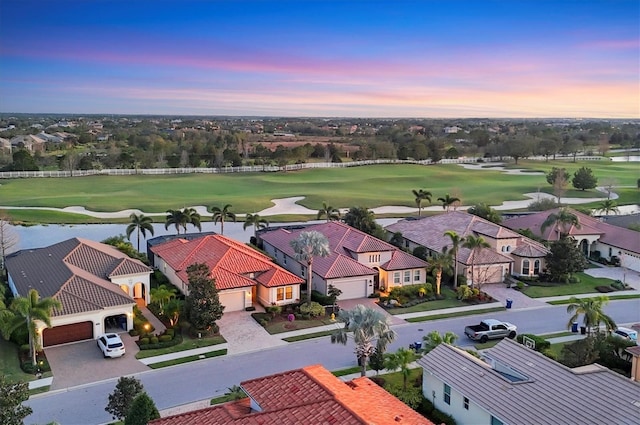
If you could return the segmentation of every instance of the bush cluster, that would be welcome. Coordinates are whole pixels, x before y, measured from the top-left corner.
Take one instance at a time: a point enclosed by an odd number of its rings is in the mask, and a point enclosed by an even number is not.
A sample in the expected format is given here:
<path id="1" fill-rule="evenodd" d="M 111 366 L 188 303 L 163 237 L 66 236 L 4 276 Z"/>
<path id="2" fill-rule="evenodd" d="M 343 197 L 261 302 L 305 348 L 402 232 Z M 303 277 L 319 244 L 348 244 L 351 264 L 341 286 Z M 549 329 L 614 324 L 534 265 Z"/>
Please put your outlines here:
<path id="1" fill-rule="evenodd" d="M 325 314 L 325 308 L 317 302 L 311 302 L 310 306 L 305 303 L 301 304 L 299 308 L 300 312 L 303 316 L 308 315 L 312 317 L 317 317 L 321 316 Z"/>
<path id="2" fill-rule="evenodd" d="M 162 348 L 171 347 L 182 343 L 183 339 L 181 334 L 176 332 L 174 328 L 170 328 L 165 330 L 165 332 L 159 335 L 147 334 L 143 334 L 137 342 L 140 350 L 145 350 Z"/>
<path id="3" fill-rule="evenodd" d="M 518 343 L 522 344 L 525 336 L 535 341 L 535 351 L 542 352 L 543 353 L 549 349 L 551 345 L 551 343 L 545 339 L 536 335 L 530 334 L 519 334 L 516 339 Z"/>
<path id="4" fill-rule="evenodd" d="M 395 286 L 391 289 L 389 294 L 389 298 L 394 299 L 404 305 L 408 302 L 413 299 L 424 297 L 428 297 L 433 294 L 433 286 L 429 283 L 423 283 L 423 284 L 400 286 Z"/>
<path id="5" fill-rule="evenodd" d="M 421 403 L 416 410 L 421 414 L 429 419 L 434 423 L 438 424 L 453 425 L 457 425 L 456 421 L 452 416 L 445 413 L 436 408 L 435 407 L 432 402 L 425 398 L 424 397 Z"/>
<path id="6" fill-rule="evenodd" d="M 313 292 L 312 290 L 311 298 L 313 302 L 316 302 L 323 306 L 332 305 L 333 301 L 332 297 L 322 294 L 321 293 L 314 290 Z"/>

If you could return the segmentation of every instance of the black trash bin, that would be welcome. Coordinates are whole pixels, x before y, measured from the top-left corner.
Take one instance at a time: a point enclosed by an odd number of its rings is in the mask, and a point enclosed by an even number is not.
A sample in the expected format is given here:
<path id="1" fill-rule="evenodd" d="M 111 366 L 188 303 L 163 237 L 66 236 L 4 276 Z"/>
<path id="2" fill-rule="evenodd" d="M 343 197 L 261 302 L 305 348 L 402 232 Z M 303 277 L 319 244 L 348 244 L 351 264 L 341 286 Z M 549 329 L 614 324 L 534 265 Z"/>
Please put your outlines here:
<path id="1" fill-rule="evenodd" d="M 420 341 L 416 341 L 414 344 L 414 349 L 417 353 L 418 352 L 421 350 L 422 342 Z"/>
<path id="2" fill-rule="evenodd" d="M 573 322 L 571 328 L 571 332 L 576 333 L 578 332 L 578 322 Z"/>
<path id="3" fill-rule="evenodd" d="M 512 308 L 513 300 L 511 299 L 506 299 L 506 307 L 507 309 L 511 309 Z"/>
<path id="4" fill-rule="evenodd" d="M 580 333 L 583 335 L 587 334 L 586 333 L 586 328 L 585 326 L 581 326 L 580 329 Z"/>

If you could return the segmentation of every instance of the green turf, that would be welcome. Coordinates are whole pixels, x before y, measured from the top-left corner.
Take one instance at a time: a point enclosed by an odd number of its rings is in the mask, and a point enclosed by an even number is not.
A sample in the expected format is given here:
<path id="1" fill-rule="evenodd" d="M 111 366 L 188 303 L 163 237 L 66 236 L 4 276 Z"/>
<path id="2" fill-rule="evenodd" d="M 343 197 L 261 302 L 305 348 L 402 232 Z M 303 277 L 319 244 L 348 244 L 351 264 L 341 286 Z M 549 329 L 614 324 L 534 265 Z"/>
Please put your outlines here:
<path id="1" fill-rule="evenodd" d="M 607 293 L 605 294 L 601 294 L 606 296 L 611 300 L 619 300 L 632 299 L 636 299 L 640 298 L 640 295 L 636 294 L 618 295 L 611 295 L 611 293 Z M 572 302 L 568 299 L 562 299 L 564 300 L 549 301 L 548 304 L 555 305 L 562 305 L 569 304 Z"/>
<path id="2" fill-rule="evenodd" d="M 457 307 L 466 307 L 470 304 L 461 301 L 456 298 L 456 294 L 451 288 L 442 287 L 441 292 L 446 298 L 442 300 L 435 300 L 422 303 L 406 308 L 399 308 L 387 309 L 388 312 L 393 315 L 436 310 Z"/>
<path id="3" fill-rule="evenodd" d="M 295 342 L 310 339 L 322 337 L 331 335 L 335 331 L 321 331 L 323 332 L 318 332 L 300 335 L 291 337 L 283 338 L 284 341 L 289 342 Z"/>
<path id="4" fill-rule="evenodd" d="M 528 286 L 522 289 L 521 291 L 528 296 L 534 298 L 570 295 L 593 293 L 599 292 L 595 288 L 598 286 L 608 286 L 615 281 L 610 279 L 593 277 L 584 273 L 577 273 L 576 276 L 580 278 L 580 283 L 562 284 L 550 284 L 550 286 Z"/>
<path id="5" fill-rule="evenodd" d="M 508 176 L 498 171 L 480 171 L 468 170 L 456 165 L 421 166 L 417 165 L 377 165 L 336 169 L 318 169 L 273 173 L 201 174 L 157 176 L 98 176 L 71 178 L 48 178 L 3 180 L 0 186 L 0 198 L 5 206 L 33 206 L 64 207 L 77 205 L 98 211 L 116 211 L 129 208 L 137 208 L 149 213 L 159 213 L 186 206 L 231 204 L 233 212 L 239 214 L 258 211 L 272 206 L 270 199 L 297 196 L 306 196 L 300 204 L 315 210 L 321 208 L 323 200 L 338 208 L 361 206 L 370 208 L 388 205 L 415 206 L 411 190 L 422 188 L 431 191 L 435 198 L 446 193 L 454 193 L 467 205 L 483 201 L 495 206 L 503 201 L 524 199 L 523 192 L 552 191 L 543 174 L 531 174 Z M 594 174 L 602 179 L 606 176 L 616 178 L 620 185 L 635 185 L 637 172 L 633 164 L 617 163 L 578 163 L 594 168 Z M 520 166 L 545 170 L 553 165 L 575 168 L 574 163 L 540 162 L 522 162 Z M 51 213 L 40 212 L 30 217 L 20 210 L 11 210 L 12 218 L 26 221 L 54 221 L 38 219 Z M 592 197 L 603 196 L 592 191 L 575 191 L 576 195 Z M 640 197 L 637 191 L 629 191 L 629 202 L 637 201 Z M 67 222 L 67 214 L 57 217 L 58 222 Z"/>
<path id="6" fill-rule="evenodd" d="M 201 355 L 197 355 L 185 357 L 167 361 L 155 363 L 148 365 L 151 369 L 156 369 L 176 365 L 200 360 L 204 358 L 208 358 L 220 356 L 227 354 L 227 349 L 222 349 L 224 350 L 219 350 L 205 353 Z"/>
<path id="7" fill-rule="evenodd" d="M 459 317 L 473 315 L 477 315 L 494 312 L 505 311 L 505 307 L 497 307 L 493 308 L 489 308 L 485 309 L 464 311 L 451 313 L 446 313 L 405 319 L 405 321 L 410 322 L 420 322 L 436 320 L 455 317 Z"/>
<path id="8" fill-rule="evenodd" d="M 178 352 L 199 348 L 221 344 L 226 342 L 222 336 L 216 336 L 214 337 L 198 339 L 185 338 L 181 344 L 169 347 L 156 349 L 142 350 L 137 353 L 135 357 L 139 359 L 158 356 Z"/>

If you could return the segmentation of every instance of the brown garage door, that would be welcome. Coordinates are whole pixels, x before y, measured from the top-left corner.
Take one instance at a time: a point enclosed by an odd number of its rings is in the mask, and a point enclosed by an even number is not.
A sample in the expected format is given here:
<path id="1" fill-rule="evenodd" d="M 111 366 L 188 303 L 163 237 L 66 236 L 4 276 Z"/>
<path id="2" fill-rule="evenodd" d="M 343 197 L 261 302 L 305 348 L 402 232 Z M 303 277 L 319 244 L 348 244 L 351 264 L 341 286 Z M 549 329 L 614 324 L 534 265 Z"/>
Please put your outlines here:
<path id="1" fill-rule="evenodd" d="M 59 344 L 84 340 L 93 338 L 93 322 L 88 321 L 75 324 L 63 325 L 43 330 L 43 344 L 45 347 Z"/>

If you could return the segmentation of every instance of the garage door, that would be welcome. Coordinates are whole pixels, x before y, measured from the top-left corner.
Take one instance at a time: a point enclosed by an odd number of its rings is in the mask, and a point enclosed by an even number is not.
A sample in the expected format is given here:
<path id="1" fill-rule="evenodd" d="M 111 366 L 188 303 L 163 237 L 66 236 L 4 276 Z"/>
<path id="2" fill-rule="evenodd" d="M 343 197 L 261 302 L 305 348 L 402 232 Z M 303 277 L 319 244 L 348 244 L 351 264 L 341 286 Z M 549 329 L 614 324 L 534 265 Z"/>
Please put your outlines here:
<path id="1" fill-rule="evenodd" d="M 75 324 L 56 326 L 52 328 L 45 329 L 43 332 L 43 345 L 44 347 L 60 344 L 85 340 L 93 338 L 93 322 L 88 321 Z"/>
<path id="2" fill-rule="evenodd" d="M 334 287 L 339 289 L 343 292 L 339 297 L 340 300 L 351 299 L 362 298 L 366 297 L 366 283 L 361 280 L 356 281 L 332 283 Z"/>
<path id="3" fill-rule="evenodd" d="M 244 303 L 244 290 L 239 292 L 223 293 L 219 293 L 219 299 L 221 304 L 225 306 L 224 312 L 239 311 L 244 310 L 245 306 Z"/>

